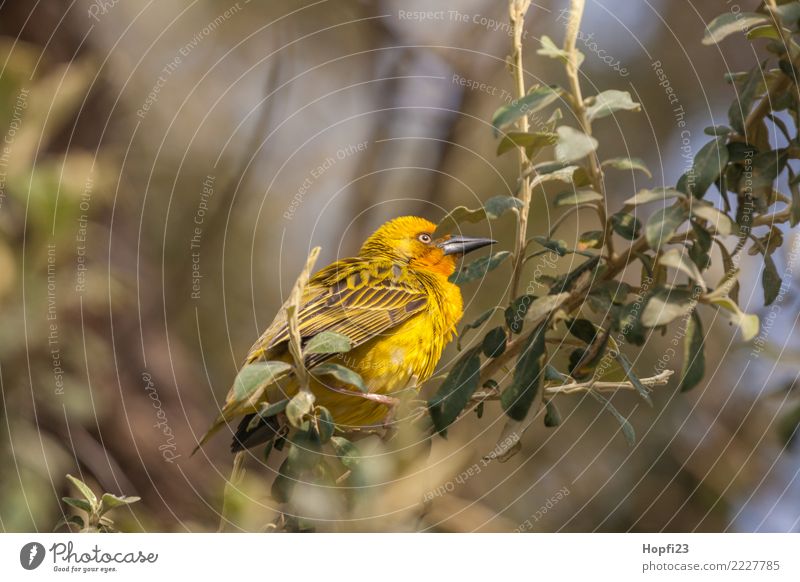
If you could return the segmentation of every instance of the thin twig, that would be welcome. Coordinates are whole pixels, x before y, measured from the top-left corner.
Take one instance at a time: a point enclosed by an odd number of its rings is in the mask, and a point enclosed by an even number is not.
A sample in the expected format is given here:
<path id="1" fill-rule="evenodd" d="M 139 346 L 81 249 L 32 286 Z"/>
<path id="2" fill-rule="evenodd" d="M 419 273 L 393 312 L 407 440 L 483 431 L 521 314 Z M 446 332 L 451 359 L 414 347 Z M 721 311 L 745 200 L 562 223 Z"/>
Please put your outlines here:
<path id="1" fill-rule="evenodd" d="M 515 244 L 514 261 L 512 272 L 512 281 L 509 290 L 509 305 L 517 296 L 518 288 L 524 263 L 525 246 L 527 239 L 527 227 L 532 195 L 531 176 L 533 175 L 531 163 L 527 156 L 525 146 L 517 147 L 519 161 L 521 182 L 519 199 L 523 202 L 519 214 L 517 240 Z M 509 14 L 512 31 L 513 44 L 511 56 L 515 96 L 518 100 L 524 97 L 526 92 L 522 59 L 522 38 L 525 16 L 532 0 L 509 0 Z M 517 122 L 518 127 L 521 132 L 529 132 L 529 120 L 527 115 L 522 115 Z"/>
<path id="2" fill-rule="evenodd" d="M 560 385 L 546 387 L 544 391 L 545 396 L 550 397 L 565 394 L 573 394 L 593 390 L 603 392 L 611 392 L 619 390 L 628 390 L 637 391 L 636 387 L 629 381 L 615 382 L 606 382 L 593 380 L 582 382 L 572 382 Z M 640 379 L 641 384 L 646 387 L 662 386 L 667 384 L 670 377 L 674 374 L 674 370 L 666 369 L 655 376 Z M 481 402 L 498 400 L 500 396 L 500 390 L 477 391 L 471 398 L 471 402 Z"/>
<path id="3" fill-rule="evenodd" d="M 566 70 L 570 85 L 571 101 L 572 108 L 584 134 L 592 137 L 592 129 L 582 94 L 579 75 L 580 55 L 576 46 L 581 21 L 585 6 L 585 0 L 572 0 L 569 18 L 567 26 L 564 44 L 564 50 L 567 54 Z M 593 188 L 604 197 L 595 207 L 605 233 L 605 242 L 608 252 L 609 258 L 614 258 L 614 249 L 613 238 L 605 207 L 606 198 L 602 171 L 596 151 L 589 155 L 589 163 L 588 174 Z"/>

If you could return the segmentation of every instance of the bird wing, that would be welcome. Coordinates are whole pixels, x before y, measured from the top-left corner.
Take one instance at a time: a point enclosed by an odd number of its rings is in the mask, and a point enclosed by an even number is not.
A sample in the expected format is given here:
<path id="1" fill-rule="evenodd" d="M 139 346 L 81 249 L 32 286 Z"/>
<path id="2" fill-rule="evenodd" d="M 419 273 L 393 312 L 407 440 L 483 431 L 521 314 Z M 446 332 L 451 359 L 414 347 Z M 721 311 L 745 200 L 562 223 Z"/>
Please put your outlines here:
<path id="1" fill-rule="evenodd" d="M 339 333 L 349 338 L 352 348 L 358 347 L 426 309 L 428 304 L 427 295 L 419 284 L 409 278 L 399 265 L 389 263 L 377 265 L 360 259 L 348 259 L 334 264 L 321 271 L 310 280 L 303 297 L 298 314 L 298 325 L 302 343 L 324 331 Z M 288 323 L 282 321 L 272 325 L 252 348 L 246 363 L 271 358 L 276 351 L 285 348 L 289 338 Z M 333 354 L 311 354 L 306 357 L 306 365 L 310 367 L 330 358 Z"/>
<path id="2" fill-rule="evenodd" d="M 347 336 L 354 349 L 428 308 L 428 297 L 422 284 L 409 276 L 402 266 L 388 262 L 380 263 L 354 258 L 338 261 L 312 276 L 305 288 L 298 313 L 298 325 L 302 343 L 323 331 L 335 332 Z M 289 336 L 288 324 L 284 315 L 278 316 L 250 350 L 245 365 L 259 361 L 275 359 L 286 353 Z M 244 401 L 236 397 L 234 385 L 229 392 L 220 414 L 200 440 L 192 455 L 226 422 L 245 412 L 252 412 L 261 391 Z M 306 367 L 311 367 L 333 356 L 333 354 L 311 354 L 306 356 Z"/>

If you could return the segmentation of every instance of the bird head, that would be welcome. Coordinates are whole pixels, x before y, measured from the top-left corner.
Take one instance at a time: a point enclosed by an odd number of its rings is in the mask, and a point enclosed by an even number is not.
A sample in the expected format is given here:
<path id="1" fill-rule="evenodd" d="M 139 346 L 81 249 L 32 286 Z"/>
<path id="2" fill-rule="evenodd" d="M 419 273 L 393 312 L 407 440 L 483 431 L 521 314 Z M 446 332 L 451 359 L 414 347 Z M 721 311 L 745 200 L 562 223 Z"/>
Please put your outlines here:
<path id="1" fill-rule="evenodd" d="M 491 239 L 450 235 L 434 238 L 436 225 L 426 219 L 409 216 L 394 219 L 384 224 L 369 237 L 362 247 L 359 254 L 364 257 L 379 257 L 407 263 L 412 267 L 437 273 L 449 277 L 455 270 L 457 260 L 464 254 L 497 242 Z"/>

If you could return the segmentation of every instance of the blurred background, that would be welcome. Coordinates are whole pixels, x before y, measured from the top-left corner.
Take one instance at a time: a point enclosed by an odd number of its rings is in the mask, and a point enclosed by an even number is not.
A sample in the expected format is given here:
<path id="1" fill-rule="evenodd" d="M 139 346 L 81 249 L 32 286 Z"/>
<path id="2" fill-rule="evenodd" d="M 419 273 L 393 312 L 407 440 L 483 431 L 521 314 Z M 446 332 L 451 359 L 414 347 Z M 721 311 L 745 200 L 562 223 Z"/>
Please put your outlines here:
<path id="1" fill-rule="evenodd" d="M 389 217 L 416 213 L 437 222 L 448 209 L 512 192 L 518 171 L 514 156 L 497 157 L 489 119 L 510 98 L 512 87 L 505 65 L 510 41 L 505 1 L 200 0 L 10 1 L 0 4 L 0 132 L 0 388 L 0 527 L 5 531 L 50 531 L 63 513 L 62 495 L 74 495 L 64 475 L 79 475 L 95 489 L 143 497 L 141 502 L 118 512 L 116 522 L 125 531 L 214 531 L 232 458 L 226 433 L 189 458 L 198 438 L 215 415 L 248 349 L 281 305 L 312 246 L 323 246 L 318 266 L 355 253 L 365 236 Z M 330 525 L 329 529 L 411 531 L 800 531 L 800 454 L 790 441 L 799 413 L 793 391 L 800 354 L 793 322 L 799 304 L 788 255 L 791 242 L 774 257 L 792 284 L 762 352 L 757 353 L 706 311 L 707 379 L 690 394 L 677 394 L 675 382 L 656 391 L 652 409 L 628 393 L 614 396 L 615 405 L 630 418 L 639 438 L 632 449 L 619 434 L 619 425 L 592 400 L 568 395 L 557 402 L 565 421 L 555 430 L 537 426 L 526 433 L 520 453 L 503 463 L 481 461 L 496 445 L 503 423 L 498 406 L 489 406 L 482 420 L 467 417 L 451 429 L 448 441 L 435 437 L 430 458 L 415 459 L 408 478 L 376 487 L 357 517 Z M 654 178 L 620 172 L 607 176 L 612 208 L 641 188 L 673 185 L 706 140 L 703 127 L 725 123 L 732 92 L 723 75 L 752 67 L 761 59 L 739 35 L 714 48 L 700 45 L 707 21 L 730 8 L 726 1 L 589 0 L 581 30 L 585 95 L 612 88 L 630 91 L 644 112 L 611 117 L 596 125 L 603 158 L 632 155 L 646 160 Z M 535 55 L 542 35 L 563 40 L 565 1 L 543 0 L 529 11 L 525 43 L 527 83 L 566 83 L 559 62 Z M 259 530 L 276 515 L 269 486 L 278 458 L 264 465 L 253 462 L 230 511 L 238 529 Z M 505 299 L 502 270 L 491 279 L 465 287 L 466 323 Z M 743 257 L 742 309 L 765 316 L 755 257 Z M 630 354 L 643 377 L 651 375 L 670 338 L 665 336 Z M 514 219 L 509 215 L 471 232 L 500 239 L 500 248 L 513 249 Z M 544 232 L 557 216 L 539 191 L 529 232 Z M 569 243 L 590 226 L 591 216 L 577 215 L 558 232 Z M 443 368 L 459 354 L 453 344 L 441 362 Z M 666 366 L 680 368 L 680 350 Z"/>

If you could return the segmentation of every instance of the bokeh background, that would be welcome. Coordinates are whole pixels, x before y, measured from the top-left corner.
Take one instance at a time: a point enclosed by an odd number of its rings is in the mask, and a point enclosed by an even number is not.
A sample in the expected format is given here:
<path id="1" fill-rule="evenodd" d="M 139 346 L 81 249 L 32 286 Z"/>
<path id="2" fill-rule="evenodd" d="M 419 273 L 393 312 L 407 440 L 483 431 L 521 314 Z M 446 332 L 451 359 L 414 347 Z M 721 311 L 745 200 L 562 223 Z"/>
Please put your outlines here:
<path id="1" fill-rule="evenodd" d="M 0 528 L 5 531 L 50 531 L 62 514 L 61 496 L 73 494 L 64 474 L 79 475 L 95 489 L 143 497 L 141 502 L 117 513 L 116 522 L 126 531 L 214 531 L 230 466 L 227 436 L 220 436 L 190 459 L 196 440 L 214 417 L 247 350 L 280 306 L 311 247 L 322 245 L 320 265 L 353 253 L 373 229 L 393 215 L 418 214 L 436 221 L 455 205 L 473 206 L 512 189 L 518 172 L 513 156 L 497 157 L 489 120 L 513 89 L 504 62 L 510 42 L 504 1 L 211 0 L 11 1 L 0 2 L 0 267 L 0 423 Z M 619 434 L 619 425 L 591 399 L 567 396 L 558 401 L 565 422 L 556 429 L 534 428 L 525 435 L 521 452 L 505 463 L 479 463 L 494 448 L 503 425 L 498 408 L 489 407 L 483 419 L 466 418 L 451 429 L 449 440 L 434 439 L 432 455 L 414 471 L 413 488 L 387 487 L 364 518 L 332 525 L 332 529 L 459 531 L 796 531 L 800 530 L 800 455 L 789 440 L 798 406 L 792 389 L 798 373 L 797 295 L 793 284 L 762 353 L 742 344 L 730 326 L 706 311 L 707 378 L 693 393 L 678 394 L 674 382 L 654 393 L 655 407 L 643 406 L 632 393 L 614 396 L 614 403 L 630 418 L 639 438 L 632 449 Z M 706 139 L 703 127 L 725 123 L 732 92 L 724 73 L 752 68 L 760 58 L 740 36 L 713 48 L 700 44 L 707 21 L 732 7 L 724 0 L 589 0 L 581 34 L 597 47 L 582 46 L 585 93 L 613 88 L 630 91 L 643 113 L 611 117 L 597 125 L 603 158 L 630 154 L 645 159 L 655 177 L 622 173 L 607 176 L 612 208 L 641 188 L 673 184 Z M 559 63 L 535 55 L 541 35 L 563 39 L 562 0 L 543 0 L 529 10 L 525 49 L 528 83 L 566 83 Z M 259 530 L 275 515 L 269 487 L 275 459 L 266 466 L 251 465 L 231 511 L 238 529 Z M 468 321 L 505 298 L 504 270 L 464 289 Z M 742 308 L 764 315 L 756 260 L 743 258 Z M 654 338 L 635 355 L 640 375 L 647 376 L 664 354 L 668 338 Z M 501 248 L 513 248 L 512 216 L 472 230 L 499 239 Z M 544 232 L 556 217 L 542 192 L 536 198 L 530 233 Z M 568 242 L 588 227 L 590 217 L 579 215 L 559 232 Z M 420 514 L 419 493 L 452 484 Z M 779 271 L 789 273 L 791 243 L 775 255 Z M 677 127 L 676 106 L 682 106 L 687 127 Z M 458 353 L 452 345 L 441 362 L 444 368 Z M 451 482 L 478 462 L 482 470 Z M 756 9 L 756 1 L 741 0 L 741 10 Z M 439 12 L 425 19 L 412 15 L 418 10 Z M 679 100 L 669 103 L 667 84 Z M 679 352 L 667 366 L 679 368 Z"/>

